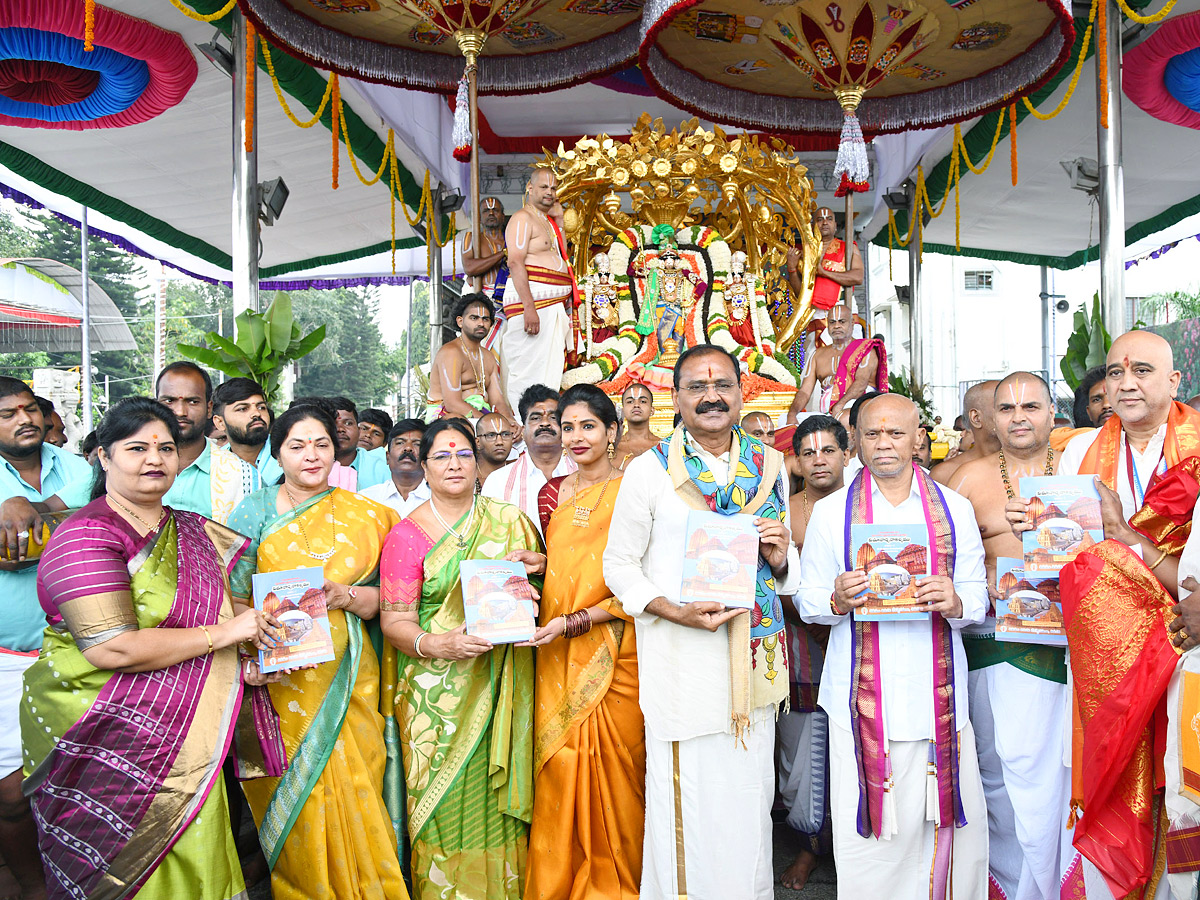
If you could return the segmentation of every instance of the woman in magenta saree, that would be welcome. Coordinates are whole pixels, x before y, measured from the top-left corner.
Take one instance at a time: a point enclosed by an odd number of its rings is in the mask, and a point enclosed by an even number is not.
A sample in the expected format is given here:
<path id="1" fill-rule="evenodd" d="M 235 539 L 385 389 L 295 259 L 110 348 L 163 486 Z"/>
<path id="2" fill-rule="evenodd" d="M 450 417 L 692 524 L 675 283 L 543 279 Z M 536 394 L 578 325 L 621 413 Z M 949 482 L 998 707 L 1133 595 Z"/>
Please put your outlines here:
<path id="1" fill-rule="evenodd" d="M 175 418 L 157 403 L 139 398 L 114 407 L 99 430 L 109 489 L 58 528 L 43 555 L 38 574 L 39 596 L 49 622 L 39 660 L 26 672 L 21 718 L 27 793 L 35 815 L 50 898 L 200 898 L 218 900 L 246 896 L 230 824 L 221 767 L 230 749 L 243 699 L 243 677 L 259 680 L 256 669 L 239 661 L 237 643 L 261 636 L 255 612 L 234 610 L 227 577 L 247 546 L 247 539 L 198 515 L 162 507 L 161 498 L 177 470 Z M 262 773 L 280 768 L 283 760 L 258 757 Z"/>

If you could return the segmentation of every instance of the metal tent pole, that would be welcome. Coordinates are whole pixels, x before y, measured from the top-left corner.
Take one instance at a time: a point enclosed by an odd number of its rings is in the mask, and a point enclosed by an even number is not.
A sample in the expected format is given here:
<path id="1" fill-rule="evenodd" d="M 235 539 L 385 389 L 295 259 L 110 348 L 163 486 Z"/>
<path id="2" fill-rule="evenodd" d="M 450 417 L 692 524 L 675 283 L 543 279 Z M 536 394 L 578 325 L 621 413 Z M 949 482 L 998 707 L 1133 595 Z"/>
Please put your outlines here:
<path id="1" fill-rule="evenodd" d="M 412 387 L 411 361 L 412 357 L 412 343 L 414 334 L 413 323 L 413 295 L 415 291 L 415 282 L 409 282 L 408 310 L 407 317 L 408 322 L 406 339 L 405 370 L 406 387 L 405 392 L 405 409 L 406 417 L 412 417 L 411 391 Z"/>
<path id="2" fill-rule="evenodd" d="M 1053 378 L 1052 368 L 1053 364 L 1051 337 L 1051 320 L 1054 301 L 1049 288 L 1049 268 L 1043 264 L 1040 268 L 1041 333 L 1042 343 L 1042 367 L 1045 371 L 1048 382 Z"/>
<path id="3" fill-rule="evenodd" d="M 1107 76 L 1102 80 L 1097 76 L 1097 140 L 1098 144 L 1101 293 L 1102 317 L 1108 332 L 1115 337 L 1127 331 L 1128 327 L 1124 290 L 1125 221 L 1122 146 L 1121 89 L 1121 38 L 1122 16 L 1117 4 L 1109 0 L 1100 0 L 1108 5 L 1105 32 L 1096 31 L 1097 53 L 1103 40 L 1107 54 Z M 1107 129 L 1101 124 L 1100 110 L 1107 108 Z"/>
<path id="4" fill-rule="evenodd" d="M 81 270 L 82 279 L 81 292 L 82 314 L 81 359 L 81 390 L 83 401 L 83 427 L 85 435 L 94 430 L 94 418 L 92 394 L 92 363 L 89 248 L 88 210 L 86 206 L 82 208 L 81 223 Z"/>
<path id="5" fill-rule="evenodd" d="M 233 226 L 232 249 L 233 268 L 232 273 L 234 317 L 246 310 L 259 311 L 259 247 L 257 145 L 257 90 L 252 91 L 251 97 L 254 107 L 247 110 L 247 80 L 255 87 L 257 67 L 246 60 L 246 19 L 235 9 L 232 15 L 232 39 L 234 63 L 232 82 L 232 146 L 233 164 L 232 219 Z M 253 150 L 246 151 L 246 129 L 249 124 Z M 248 112 L 253 114 L 248 124 Z"/>
<path id="6" fill-rule="evenodd" d="M 922 312 L 920 278 L 920 249 L 923 226 L 920 206 L 917 198 L 915 184 L 909 182 L 905 189 L 909 199 L 910 237 L 908 252 L 910 303 L 909 339 L 910 345 L 910 365 L 914 384 L 922 384 L 924 380 L 924 354 L 921 316 Z"/>
<path id="7" fill-rule="evenodd" d="M 431 363 L 442 343 L 443 335 L 443 303 L 444 287 L 442 277 L 443 268 L 441 248 L 434 243 L 430 248 L 429 320 L 430 326 L 429 359 Z M 438 202 L 435 206 L 435 222 L 440 221 L 441 215 L 441 206 Z"/>

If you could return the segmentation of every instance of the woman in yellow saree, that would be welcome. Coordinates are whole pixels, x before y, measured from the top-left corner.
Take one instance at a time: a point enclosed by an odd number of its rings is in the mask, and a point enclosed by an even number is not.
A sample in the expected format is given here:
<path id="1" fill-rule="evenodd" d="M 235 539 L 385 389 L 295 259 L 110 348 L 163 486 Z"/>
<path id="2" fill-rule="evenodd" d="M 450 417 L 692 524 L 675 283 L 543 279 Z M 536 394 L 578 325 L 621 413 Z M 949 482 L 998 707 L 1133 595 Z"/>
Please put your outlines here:
<path id="1" fill-rule="evenodd" d="M 393 821 L 384 800 L 384 775 L 388 760 L 380 704 L 380 664 L 362 622 L 378 613 L 376 574 L 385 535 L 398 520 L 396 513 L 357 494 L 327 486 L 335 445 L 335 422 L 324 409 L 300 405 L 283 413 L 272 426 L 271 446 L 284 473 L 284 481 L 248 496 L 233 512 L 228 525 L 251 539 L 250 559 L 260 573 L 323 566 L 335 660 L 315 667 L 292 671 L 270 687 L 290 765 L 282 778 L 260 778 L 243 784 L 259 830 L 261 847 L 271 867 L 274 900 L 398 900 L 407 900 Z M 251 597 L 251 571 L 238 568 L 233 581 L 235 595 Z"/>
<path id="2" fill-rule="evenodd" d="M 578 473 L 551 480 L 539 494 L 539 508 L 547 543 L 547 569 L 538 634 L 534 753 L 535 796 L 525 900 L 635 900 L 639 897 L 644 817 L 645 750 L 643 717 L 639 705 L 634 625 L 605 583 L 601 565 L 621 476 L 608 454 L 618 426 L 612 401 L 596 387 L 581 384 L 563 393 L 558 410 L 564 448 L 578 464 Z"/>
<path id="3" fill-rule="evenodd" d="M 381 567 L 382 595 L 381 627 L 388 642 L 402 652 L 396 703 L 404 754 L 414 896 L 422 900 L 521 900 L 532 799 L 533 650 L 526 646 L 497 644 L 466 634 L 459 564 L 465 560 L 540 557 L 540 539 L 533 523 L 515 506 L 475 495 L 475 437 L 465 419 L 451 418 L 435 421 L 425 432 L 419 449 L 432 496 L 388 535 Z"/>

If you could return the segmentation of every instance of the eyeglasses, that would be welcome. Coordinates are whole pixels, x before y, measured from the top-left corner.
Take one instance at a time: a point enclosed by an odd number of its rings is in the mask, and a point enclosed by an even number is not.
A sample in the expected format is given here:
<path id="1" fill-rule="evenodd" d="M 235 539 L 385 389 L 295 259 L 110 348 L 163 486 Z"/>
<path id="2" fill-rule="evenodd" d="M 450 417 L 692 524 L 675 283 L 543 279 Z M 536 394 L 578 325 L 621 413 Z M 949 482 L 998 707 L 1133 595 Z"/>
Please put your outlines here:
<path id="1" fill-rule="evenodd" d="M 495 431 L 478 434 L 479 439 L 490 441 L 502 438 L 505 440 L 509 440 L 513 439 L 515 433 L 512 431 L 494 432 Z"/>
<path id="2" fill-rule="evenodd" d="M 475 459 L 475 452 L 469 449 L 455 451 L 454 453 L 446 452 L 433 453 L 427 457 L 427 461 L 441 465 L 448 464 L 452 457 L 457 457 L 460 462 L 464 462 Z"/>
<path id="3" fill-rule="evenodd" d="M 682 386 L 681 391 L 691 397 L 698 398 L 707 394 L 710 388 L 715 390 L 718 395 L 727 396 L 736 392 L 739 386 L 735 381 L 727 380 L 720 380 L 712 382 L 695 382 Z"/>

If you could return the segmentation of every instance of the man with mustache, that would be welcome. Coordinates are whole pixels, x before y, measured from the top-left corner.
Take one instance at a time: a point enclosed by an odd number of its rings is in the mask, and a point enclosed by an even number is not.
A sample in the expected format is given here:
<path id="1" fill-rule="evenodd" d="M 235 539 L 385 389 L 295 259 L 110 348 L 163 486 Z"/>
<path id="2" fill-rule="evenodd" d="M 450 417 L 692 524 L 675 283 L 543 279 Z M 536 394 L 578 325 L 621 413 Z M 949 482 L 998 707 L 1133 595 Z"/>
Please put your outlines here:
<path id="1" fill-rule="evenodd" d="M 1085 374 L 1074 394 L 1073 416 L 1075 428 L 1100 427 L 1115 413 L 1112 404 L 1108 397 L 1104 366 L 1095 366 Z"/>
<path id="2" fill-rule="evenodd" d="M 426 426 L 420 419 L 404 419 L 397 423 L 388 434 L 387 449 L 387 460 L 391 476 L 388 481 L 361 490 L 362 495 L 394 509 L 404 518 L 431 495 L 424 478 L 424 471 L 418 459 L 419 446 Z"/>
<path id="3" fill-rule="evenodd" d="M 670 437 L 631 462 L 622 478 L 603 561 L 604 580 L 636 625 L 641 706 L 646 726 L 646 812 L 641 897 L 658 898 L 681 896 L 767 900 L 773 897 L 771 809 L 775 795 L 774 756 L 776 713 L 787 698 L 788 678 L 780 594 L 795 590 L 798 559 L 787 529 L 787 494 L 782 455 L 738 427 L 743 404 L 739 361 L 719 347 L 704 343 L 683 352 L 674 368 L 673 400 L 683 420 Z M 729 608 L 720 599 L 680 602 L 683 560 L 689 539 L 701 537 L 687 527 L 695 512 L 736 517 L 759 532 L 748 575 L 755 585 L 751 609 Z"/>
<path id="4" fill-rule="evenodd" d="M 480 209 L 481 239 L 481 252 L 476 254 L 472 247 L 473 236 L 470 229 L 465 230 L 462 245 L 462 262 L 465 274 L 470 278 L 473 289 L 482 292 L 497 306 L 502 304 L 509 273 L 505 240 L 505 218 L 503 206 L 497 197 L 488 197 L 483 199 Z M 503 315 L 497 317 L 482 342 L 485 349 L 492 349 L 504 321 Z"/>
<path id="5" fill-rule="evenodd" d="M 578 468 L 572 459 L 564 458 L 557 416 L 559 393 L 544 385 L 536 384 L 525 390 L 520 399 L 518 407 L 523 422 L 526 448 L 515 461 L 491 473 L 483 484 L 482 495 L 514 504 L 523 510 L 540 532 L 541 527 L 538 509 L 538 495 L 542 487 L 552 478 L 573 473 Z"/>
<path id="6" fill-rule="evenodd" d="M 496 413 L 490 413 L 477 420 L 475 428 L 479 453 L 477 461 L 477 480 L 481 486 L 492 473 L 508 464 L 508 460 L 516 437 L 516 430 L 504 417 Z"/>
<path id="7" fill-rule="evenodd" d="M 0 619 L 0 853 L 20 886 L 17 896 L 45 896 L 35 825 L 21 791 L 22 755 L 18 717 L 23 671 L 36 661 L 46 620 L 36 592 L 37 565 L 27 563 L 18 570 L 7 562 L 0 571 L 0 589 L 4 612 Z M 5 504 L 0 519 L 8 548 L 24 545 L 31 530 L 40 536 L 43 521 L 28 501 L 42 501 L 73 480 L 89 477 L 90 467 L 83 459 L 46 443 L 42 412 L 30 387 L 18 379 L 0 375 L 0 499 L 21 498 L 22 515 L 10 513 L 13 504 Z"/>
<path id="8" fill-rule="evenodd" d="M 459 330 L 458 339 L 442 345 L 431 364 L 426 422 L 430 423 L 440 417 L 460 417 L 472 422 L 485 412 L 499 412 L 515 427 L 516 421 L 504 392 L 504 374 L 495 354 L 481 345 L 493 323 L 494 305 L 483 293 L 464 294 L 459 300 L 455 310 L 455 321 Z"/>
<path id="9" fill-rule="evenodd" d="M 781 885 L 791 890 L 801 890 L 822 856 L 830 854 L 832 847 L 828 794 L 828 717 L 817 705 L 817 694 L 829 629 L 825 626 L 804 624 L 789 601 L 783 604 L 788 642 L 791 691 L 790 710 L 780 715 L 777 726 L 778 791 L 787 811 L 787 823 L 800 837 L 800 852 L 781 876 Z M 794 455 L 806 487 L 789 498 L 792 543 L 802 550 L 808 520 L 817 501 L 843 488 L 848 441 L 847 431 L 838 420 L 825 414 L 806 417 L 792 435 Z"/>
<path id="10" fill-rule="evenodd" d="M 1064 648 L 995 640 L 996 619 L 990 613 L 982 625 L 964 628 L 971 713 L 987 800 L 990 840 L 989 872 L 1009 900 L 1050 900 L 1059 896 L 1060 884 L 1076 860 L 1068 827 L 1071 771 L 1063 762 L 1064 721 L 1070 707 Z M 988 580 L 995 606 L 1002 604 L 996 589 L 998 558 L 1023 559 L 1022 539 L 1013 533 L 1004 511 L 1010 497 L 1020 495 L 1022 478 L 1055 474 L 1059 456 L 1049 447 L 1055 409 L 1048 386 L 1039 376 L 1019 371 L 1000 381 L 994 393 L 995 427 L 1000 446 L 996 452 L 960 465 L 949 486 L 968 499 L 973 507 L 983 543 Z"/>
<path id="11" fill-rule="evenodd" d="M 938 485 L 912 459 L 919 422 L 917 405 L 907 398 L 890 392 L 869 400 L 858 419 L 858 447 L 865 466 L 847 486 L 813 505 L 801 557 L 801 586 L 794 603 L 806 622 L 831 626 L 818 701 L 829 717 L 833 840 L 840 895 L 847 897 L 986 897 L 988 877 L 987 815 L 972 726 L 968 717 L 967 669 L 961 633 L 965 625 L 982 622 L 988 606 L 984 552 L 971 505 L 959 495 Z M 915 526 L 923 536 L 927 576 L 916 577 L 916 600 L 928 613 L 915 621 L 860 621 L 853 614 L 866 601 L 870 578 L 857 562 L 852 525 Z"/>

